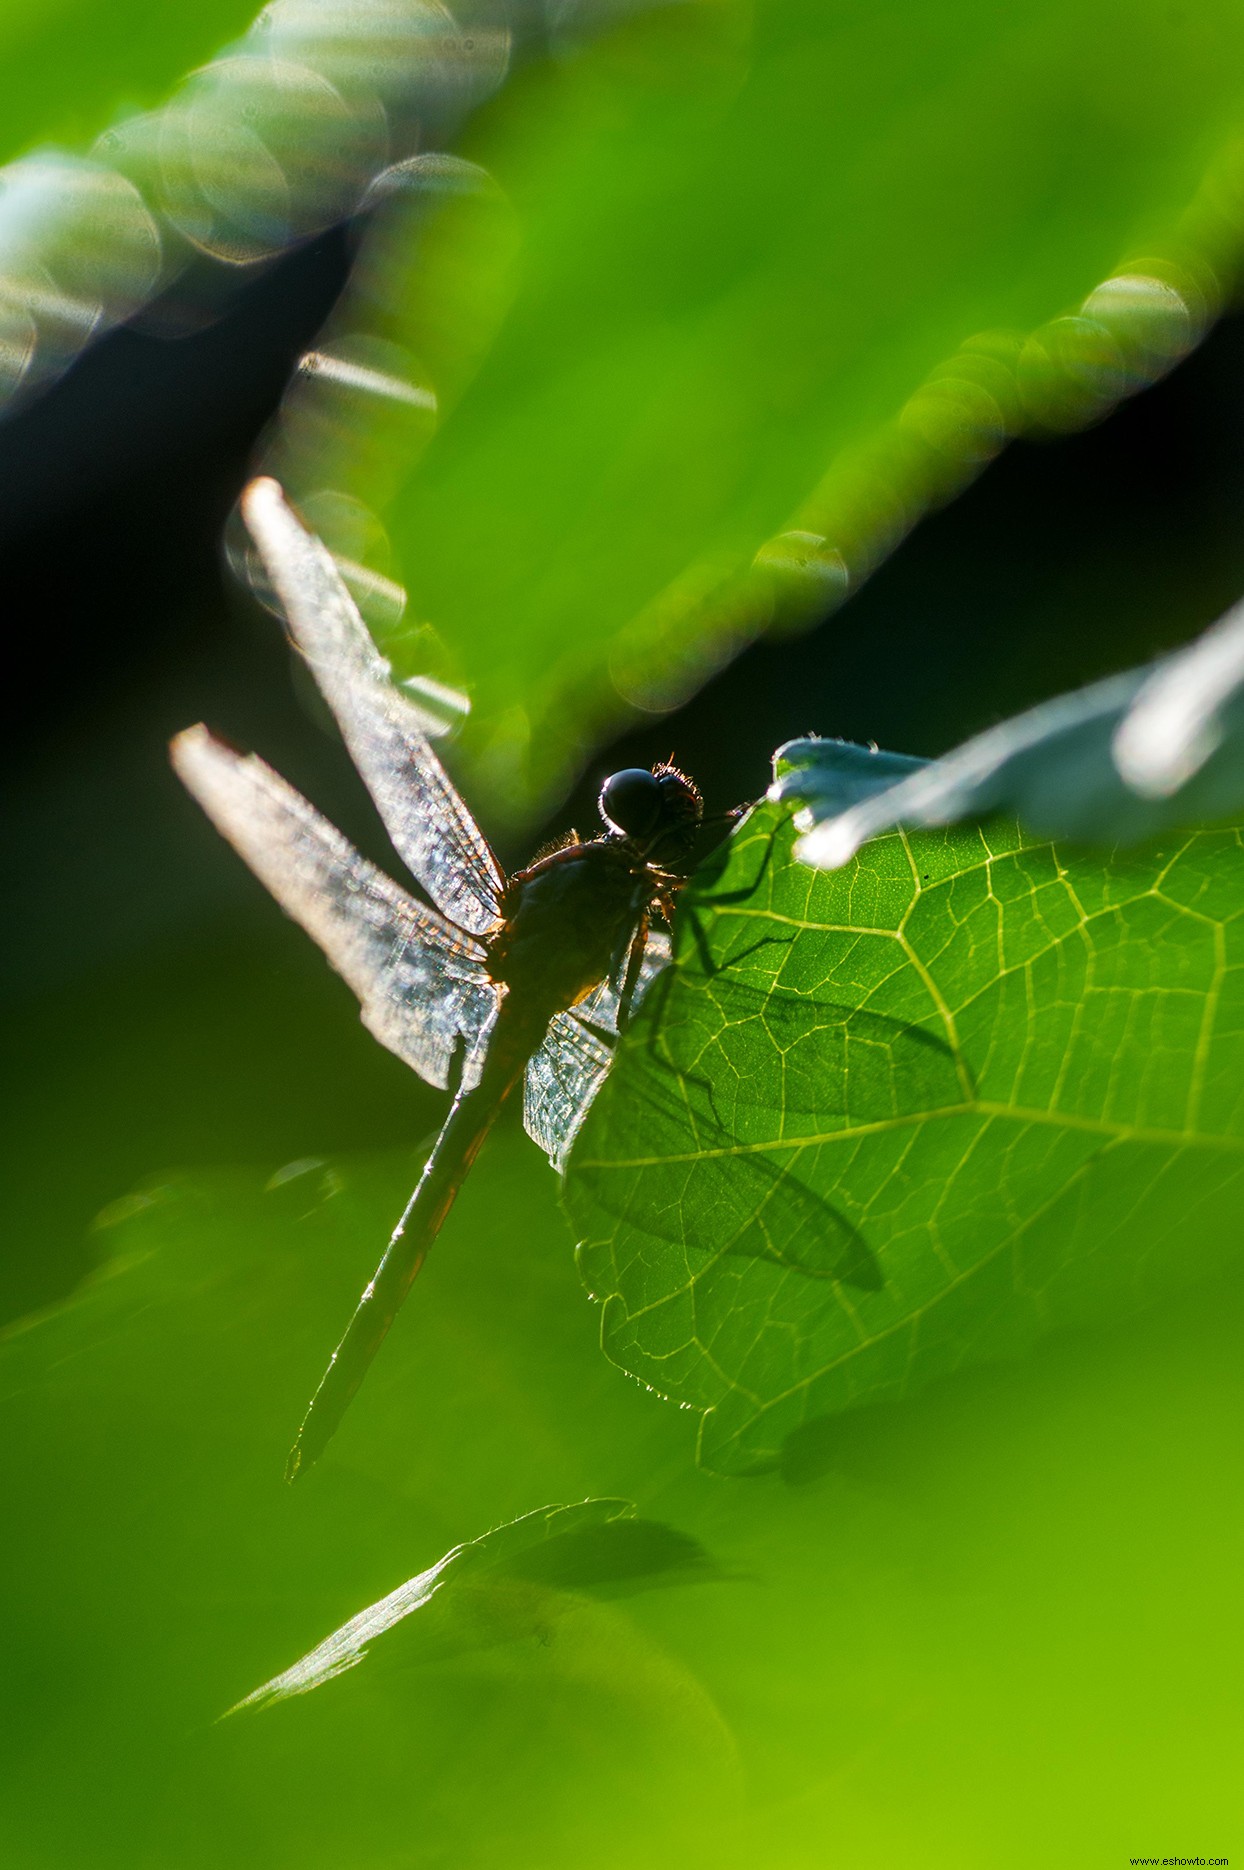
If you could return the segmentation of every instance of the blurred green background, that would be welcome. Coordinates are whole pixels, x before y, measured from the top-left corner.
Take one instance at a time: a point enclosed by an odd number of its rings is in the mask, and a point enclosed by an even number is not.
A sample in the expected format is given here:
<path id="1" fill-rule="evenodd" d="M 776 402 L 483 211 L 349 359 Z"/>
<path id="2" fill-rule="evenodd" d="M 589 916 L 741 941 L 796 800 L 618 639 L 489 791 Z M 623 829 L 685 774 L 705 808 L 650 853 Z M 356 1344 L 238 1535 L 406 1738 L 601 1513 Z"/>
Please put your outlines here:
<path id="1" fill-rule="evenodd" d="M 483 1159 L 388 1349 L 321 1470 L 286 1492 L 279 1469 L 299 1408 L 413 1178 L 440 1102 L 366 1036 L 343 989 L 173 786 L 166 736 L 198 717 L 264 754 L 381 863 L 385 844 L 343 756 L 293 683 L 277 625 L 225 581 L 218 540 L 290 373 L 347 286 L 359 228 L 330 231 L 204 303 L 178 340 L 122 329 L 0 426 L 0 544 L 14 668 L 5 699 L 5 1099 L 4 1590 L 0 1858 L 24 1870 L 108 1866 L 776 1865 L 1111 1864 L 1142 1853 L 1239 1854 L 1240 1288 L 1190 1291 L 1161 1316 L 1061 1339 L 1026 1360 L 851 1419 L 833 1445 L 760 1481 L 725 1482 L 694 1469 L 694 1423 L 604 1362 L 550 1171 L 512 1126 Z M 859 305 L 858 398 L 838 431 L 834 375 L 815 374 L 823 425 L 789 458 L 787 422 L 755 391 L 749 504 L 714 518 L 736 555 L 782 526 L 841 442 L 883 430 L 940 359 L 991 319 L 1053 320 L 1179 218 L 1244 117 L 1238 21 L 1229 9 L 1036 8 L 1004 34 L 989 9 L 914 7 L 820 15 L 852 51 L 800 130 L 774 105 L 775 162 L 825 138 L 893 186 L 845 206 L 829 169 L 810 172 L 809 195 L 839 203 L 840 294 Z M 602 772 L 676 751 L 720 807 L 762 791 L 773 745 L 811 729 L 931 754 L 1013 709 L 1187 638 L 1244 589 L 1244 325 L 1230 316 L 1166 379 L 1083 433 L 1017 442 L 816 628 L 755 643 L 674 713 L 649 714 L 610 747 L 590 738 L 617 705 L 567 721 L 586 771 L 552 821 L 586 823 Z M 510 458 L 485 446 L 520 383 L 526 444 L 550 480 L 574 475 L 548 411 L 592 412 L 557 384 L 565 346 L 540 349 L 536 292 L 401 485 L 402 458 L 382 457 L 396 564 L 452 665 L 493 683 L 463 785 L 512 860 L 544 835 L 483 743 L 512 706 L 533 722 L 548 646 L 496 598 L 505 555 L 464 549 L 459 531 L 504 508 L 569 582 L 559 644 L 598 655 L 617 592 Z M 713 81 L 679 92 L 675 16 L 662 59 L 629 72 L 625 21 L 582 109 L 597 180 L 563 188 L 565 146 L 530 100 L 576 94 L 574 45 L 532 62 L 467 133 L 473 156 L 546 163 L 546 192 L 508 188 L 563 270 L 552 340 L 575 305 L 607 380 L 624 311 L 587 294 L 631 277 L 641 315 L 680 282 L 684 343 L 695 290 L 747 270 L 730 207 L 749 156 L 681 193 L 633 165 L 685 111 L 728 127 L 754 39 L 731 32 Z M 224 1709 L 452 1545 L 547 1503 L 616 1494 L 703 1544 L 722 1576 L 628 1595 L 592 1588 L 388 1638 L 352 1677 L 272 1711 L 213 1726 Z M 152 105 L 247 18 L 83 6 L 3 10 L 10 155 L 53 135 L 83 144 L 124 110 Z M 880 220 L 897 202 L 920 224 L 943 211 L 952 154 L 964 175 L 939 299 L 920 263 L 903 317 L 885 316 L 911 227 Z M 640 473 L 611 549 L 635 539 L 674 572 L 702 549 Z M 582 245 L 610 167 L 628 241 Z M 988 162 L 946 96 L 994 98 Z M 781 238 L 777 321 L 798 314 L 803 272 Z M 917 168 L 880 97 L 924 127 Z M 652 434 L 680 432 L 677 372 Z M 690 424 L 686 475 L 719 445 Z M 1000 145 L 1028 165 L 1026 193 L 995 160 Z M 798 15 L 758 8 L 766 45 Z M 689 246 L 677 214 L 716 202 Z"/>

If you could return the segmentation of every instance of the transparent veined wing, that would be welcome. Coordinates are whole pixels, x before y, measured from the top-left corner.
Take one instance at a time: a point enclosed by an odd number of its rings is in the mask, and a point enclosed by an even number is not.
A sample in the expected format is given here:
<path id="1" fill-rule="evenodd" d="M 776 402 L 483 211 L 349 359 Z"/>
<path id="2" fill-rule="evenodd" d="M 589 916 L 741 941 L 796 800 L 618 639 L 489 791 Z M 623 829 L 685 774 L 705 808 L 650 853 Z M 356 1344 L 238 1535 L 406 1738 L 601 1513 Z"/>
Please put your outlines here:
<path id="1" fill-rule="evenodd" d="M 620 994 L 618 981 L 607 978 L 576 1007 L 576 1013 L 593 1027 L 611 1033 L 617 1033 Z M 635 989 L 632 1011 L 636 1011 L 653 980 L 672 958 L 670 936 L 664 931 L 650 930 L 647 936 L 639 979 Z"/>
<path id="2" fill-rule="evenodd" d="M 455 1077 L 460 1063 L 465 1087 L 477 1081 L 498 997 L 484 969 L 484 949 L 413 899 L 365 859 L 309 803 L 256 756 L 241 756 L 198 725 L 177 736 L 171 754 L 177 773 L 218 828 L 291 917 L 308 932 L 360 1000 L 362 1021 L 377 1039 L 430 1083 L 444 1089 Z"/>
<path id="3" fill-rule="evenodd" d="M 606 980 L 572 1010 L 554 1015 L 544 1041 L 527 1065 L 524 1086 L 524 1123 L 529 1135 L 544 1150 L 557 1172 L 563 1172 L 571 1147 L 612 1062 L 611 1035 L 616 1035 L 619 996 L 616 982 Z M 670 940 L 664 932 L 650 932 L 646 941 L 643 965 L 635 997 L 637 1004 L 657 974 L 670 960 Z"/>
<path id="4" fill-rule="evenodd" d="M 609 1069 L 612 1059 L 612 1047 L 571 1012 L 559 1012 L 552 1017 L 544 1042 L 528 1062 L 524 1082 L 523 1121 L 529 1135 L 548 1156 L 553 1168 L 562 1173 L 572 1144 Z"/>
<path id="5" fill-rule="evenodd" d="M 389 665 L 378 652 L 328 550 L 296 519 L 275 479 L 253 480 L 242 498 L 243 517 L 283 607 L 291 633 L 338 722 L 352 758 L 374 800 L 398 854 L 443 914 L 474 934 L 483 934 L 495 923 L 504 878 L 487 843 L 432 750 L 419 706 L 391 682 Z"/>

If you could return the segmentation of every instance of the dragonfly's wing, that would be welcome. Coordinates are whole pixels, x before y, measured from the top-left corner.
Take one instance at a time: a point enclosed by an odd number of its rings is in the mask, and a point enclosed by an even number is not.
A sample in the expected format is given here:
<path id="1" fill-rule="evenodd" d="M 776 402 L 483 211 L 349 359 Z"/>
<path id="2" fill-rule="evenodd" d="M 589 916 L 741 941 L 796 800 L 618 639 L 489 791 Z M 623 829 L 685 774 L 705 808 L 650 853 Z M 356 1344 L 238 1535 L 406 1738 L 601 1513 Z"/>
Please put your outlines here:
<path id="1" fill-rule="evenodd" d="M 572 1011 L 558 1013 L 551 1020 L 544 1042 L 528 1063 L 524 1086 L 524 1123 L 529 1135 L 546 1152 L 555 1170 L 563 1171 L 571 1147 L 612 1062 L 612 1041 L 617 1032 L 619 994 L 617 981 L 605 980 Z M 635 1005 L 670 958 L 670 940 L 665 932 L 648 932 Z"/>
<path id="2" fill-rule="evenodd" d="M 425 731 L 426 715 L 391 682 L 389 664 L 380 656 L 326 548 L 296 519 L 274 479 L 253 480 L 243 498 L 243 516 L 282 604 L 292 634 L 338 722 L 353 759 L 378 808 L 395 847 L 410 870 L 447 918 L 473 933 L 484 934 L 496 920 L 504 878 L 489 847 L 433 751 Z"/>
<path id="3" fill-rule="evenodd" d="M 574 1013 L 560 1012 L 553 1016 L 543 1043 L 529 1061 L 525 1074 L 523 1120 L 529 1135 L 545 1151 L 555 1169 L 561 1173 L 574 1140 L 609 1069 L 612 1057 L 611 1046 L 587 1027 Z"/>
<path id="4" fill-rule="evenodd" d="M 348 841 L 258 757 L 239 755 L 200 726 L 184 731 L 173 743 L 172 756 L 176 771 L 216 825 L 287 912 L 311 935 L 360 1000 L 363 1021 L 373 1035 L 430 1083 L 445 1088 L 461 1066 L 465 1086 L 477 1080 L 498 996 L 484 969 L 482 948 L 409 896 L 355 851 Z"/>
<path id="5" fill-rule="evenodd" d="M 593 1027 L 609 1033 L 617 1033 L 619 1001 L 619 982 L 607 978 L 577 1006 L 576 1012 Z M 670 937 L 666 932 L 650 930 L 645 945 L 643 962 L 632 1005 L 632 1013 L 636 1010 L 655 977 L 668 963 L 671 957 Z"/>

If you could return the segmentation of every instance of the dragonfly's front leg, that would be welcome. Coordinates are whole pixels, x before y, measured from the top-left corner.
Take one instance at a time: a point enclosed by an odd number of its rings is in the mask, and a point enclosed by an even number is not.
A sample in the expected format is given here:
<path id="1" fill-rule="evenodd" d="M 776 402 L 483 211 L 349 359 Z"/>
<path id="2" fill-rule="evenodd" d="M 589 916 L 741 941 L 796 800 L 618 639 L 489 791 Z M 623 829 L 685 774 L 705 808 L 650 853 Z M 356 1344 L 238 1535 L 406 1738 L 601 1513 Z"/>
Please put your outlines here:
<path id="1" fill-rule="evenodd" d="M 641 917 L 630 945 L 619 995 L 617 1014 L 617 1029 L 620 1034 L 625 1032 L 630 1022 L 642 973 L 648 936 L 649 920 L 646 911 Z"/>

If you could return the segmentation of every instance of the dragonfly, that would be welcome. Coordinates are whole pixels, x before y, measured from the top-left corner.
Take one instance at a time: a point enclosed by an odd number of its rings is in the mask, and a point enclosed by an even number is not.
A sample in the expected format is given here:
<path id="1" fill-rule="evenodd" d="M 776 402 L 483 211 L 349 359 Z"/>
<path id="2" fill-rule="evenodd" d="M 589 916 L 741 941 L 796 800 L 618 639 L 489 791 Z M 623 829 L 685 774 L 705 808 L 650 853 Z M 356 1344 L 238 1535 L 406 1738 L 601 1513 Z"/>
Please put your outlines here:
<path id="1" fill-rule="evenodd" d="M 241 512 L 296 646 L 308 664 L 399 855 L 429 900 L 419 900 L 358 853 L 349 841 L 257 755 L 239 753 L 199 723 L 176 736 L 170 751 L 175 770 L 220 832 L 353 989 L 370 1033 L 430 1083 L 455 1095 L 413 1194 L 311 1400 L 286 1464 L 286 1479 L 299 1477 L 321 1456 L 362 1382 L 501 1109 L 521 1082 L 525 1126 L 559 1170 L 612 1061 L 612 1046 L 669 954 L 668 927 L 704 815 L 695 784 L 668 762 L 607 777 L 598 798 L 603 830 L 587 841 L 575 836 L 507 877 L 432 748 L 430 713 L 393 681 L 327 549 L 301 522 L 275 481 L 264 476 L 245 489 Z"/>

